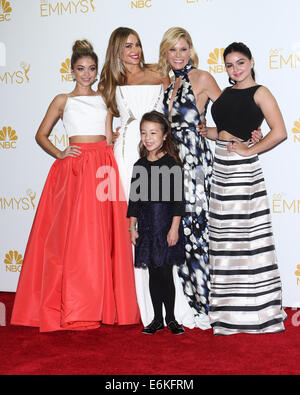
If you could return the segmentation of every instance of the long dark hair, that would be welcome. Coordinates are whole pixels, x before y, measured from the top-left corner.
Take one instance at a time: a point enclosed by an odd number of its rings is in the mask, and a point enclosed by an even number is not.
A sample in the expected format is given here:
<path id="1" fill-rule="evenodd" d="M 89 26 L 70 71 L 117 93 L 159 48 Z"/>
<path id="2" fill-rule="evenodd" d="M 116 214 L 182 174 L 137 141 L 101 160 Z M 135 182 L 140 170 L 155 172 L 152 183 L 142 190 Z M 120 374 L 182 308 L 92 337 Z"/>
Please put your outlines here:
<path id="1" fill-rule="evenodd" d="M 181 159 L 180 161 L 178 150 L 175 144 L 176 144 L 171 132 L 171 125 L 168 119 L 161 113 L 154 110 L 144 114 L 141 120 L 140 125 L 140 129 L 143 123 L 147 121 L 156 123 L 160 125 L 162 129 L 163 135 L 166 137 L 161 148 L 159 149 L 158 153 L 162 152 L 166 152 L 172 157 L 182 166 Z M 139 149 L 140 157 L 143 157 L 147 156 L 148 152 L 146 148 L 140 140 Z"/>
<path id="2" fill-rule="evenodd" d="M 104 65 L 100 74 L 100 81 L 98 85 L 98 89 L 102 96 L 107 106 L 113 114 L 114 116 L 118 117 L 120 116 L 116 101 L 116 89 L 118 85 L 125 85 L 127 80 L 127 71 L 120 58 L 121 55 L 126 45 L 126 41 L 131 34 L 135 36 L 140 43 L 142 49 L 141 41 L 137 32 L 131 28 L 123 27 L 119 27 L 112 32 L 109 41 L 106 53 Z M 140 65 L 141 69 L 147 68 L 144 58 L 143 50 L 141 51 Z"/>
<path id="3" fill-rule="evenodd" d="M 225 59 L 227 55 L 234 52 L 238 52 L 243 54 L 244 55 L 250 60 L 252 59 L 252 54 L 250 50 L 244 43 L 240 42 L 233 42 L 225 49 L 223 55 L 224 62 L 225 64 Z M 253 67 L 251 70 L 251 74 L 254 81 L 255 81 L 255 72 Z M 237 83 L 230 78 L 229 79 L 229 83 L 233 85 Z"/>

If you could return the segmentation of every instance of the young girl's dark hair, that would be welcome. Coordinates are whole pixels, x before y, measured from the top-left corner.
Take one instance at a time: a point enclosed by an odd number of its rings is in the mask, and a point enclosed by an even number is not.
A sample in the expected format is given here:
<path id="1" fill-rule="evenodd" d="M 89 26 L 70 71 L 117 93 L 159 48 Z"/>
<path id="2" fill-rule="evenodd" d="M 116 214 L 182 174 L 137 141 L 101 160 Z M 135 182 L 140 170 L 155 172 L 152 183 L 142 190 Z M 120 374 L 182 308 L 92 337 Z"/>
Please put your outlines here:
<path id="1" fill-rule="evenodd" d="M 234 52 L 238 52 L 243 54 L 250 60 L 252 59 L 252 55 L 250 50 L 244 43 L 240 42 L 233 42 L 225 49 L 223 55 L 224 62 L 225 64 L 225 59 L 228 54 Z M 255 75 L 254 68 L 252 68 L 251 71 L 252 78 L 253 78 L 255 82 Z M 229 79 L 229 83 L 233 85 L 237 83 L 230 78 Z"/>
<path id="2" fill-rule="evenodd" d="M 154 110 L 144 114 L 141 120 L 140 125 L 140 129 L 143 123 L 147 121 L 157 123 L 161 126 L 163 132 L 163 136 L 166 136 L 162 146 L 159 150 L 158 153 L 162 152 L 166 152 L 172 157 L 182 166 L 182 163 L 179 157 L 179 153 L 177 148 L 175 144 L 175 141 L 172 135 L 171 130 L 171 125 L 168 119 L 161 113 Z M 141 141 L 139 145 L 139 149 L 140 157 L 144 157 L 147 156 L 148 152 L 146 148 Z"/>

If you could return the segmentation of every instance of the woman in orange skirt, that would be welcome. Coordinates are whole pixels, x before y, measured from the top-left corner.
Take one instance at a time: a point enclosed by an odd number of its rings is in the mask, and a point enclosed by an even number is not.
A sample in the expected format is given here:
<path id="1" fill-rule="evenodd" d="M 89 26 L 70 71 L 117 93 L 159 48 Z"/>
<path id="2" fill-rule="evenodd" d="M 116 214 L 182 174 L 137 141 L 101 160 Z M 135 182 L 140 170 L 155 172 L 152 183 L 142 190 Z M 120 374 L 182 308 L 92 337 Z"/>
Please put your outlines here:
<path id="1" fill-rule="evenodd" d="M 106 143 L 105 130 L 111 126 L 111 118 L 102 97 L 91 88 L 96 78 L 98 67 L 98 59 L 90 43 L 84 40 L 75 42 L 71 62 L 73 76 L 76 81 L 75 89 L 71 93 L 57 95 L 50 105 L 36 135 L 36 139 L 42 148 L 57 159 L 51 168 L 43 190 L 26 249 L 12 314 L 11 324 L 39 327 L 41 332 L 61 330 L 80 330 L 98 328 L 101 323 L 125 325 L 139 323 L 140 319 L 135 290 L 132 253 L 128 229 L 129 225 L 126 215 L 127 206 L 123 191 L 119 184 L 119 174 L 111 146 Z M 62 152 L 54 146 L 48 138 L 53 127 L 60 117 L 63 122 L 71 144 Z"/>

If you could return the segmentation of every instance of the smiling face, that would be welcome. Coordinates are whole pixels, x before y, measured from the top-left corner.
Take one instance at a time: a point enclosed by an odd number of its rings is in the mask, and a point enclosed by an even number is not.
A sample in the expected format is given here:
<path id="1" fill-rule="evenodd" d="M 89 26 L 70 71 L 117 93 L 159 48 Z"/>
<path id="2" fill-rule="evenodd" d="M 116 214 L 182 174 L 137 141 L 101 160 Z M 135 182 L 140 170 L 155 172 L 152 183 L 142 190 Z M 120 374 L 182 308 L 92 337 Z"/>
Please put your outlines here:
<path id="1" fill-rule="evenodd" d="M 120 56 L 120 58 L 125 67 L 127 66 L 125 65 L 139 65 L 141 60 L 142 50 L 141 44 L 139 40 L 134 34 L 130 34 L 127 39 L 125 45 L 125 46 Z"/>
<path id="2" fill-rule="evenodd" d="M 226 56 L 225 61 L 225 66 L 229 77 L 237 83 L 252 82 L 253 79 L 251 73 L 254 64 L 254 60 L 248 58 L 245 54 L 238 52 L 231 52 Z"/>
<path id="3" fill-rule="evenodd" d="M 158 152 L 161 147 L 162 147 L 166 137 L 163 132 L 162 127 L 159 123 L 150 121 L 144 121 L 141 126 L 141 140 L 143 144 L 149 153 L 151 153 L 154 155 Z"/>
<path id="4" fill-rule="evenodd" d="M 189 61 L 191 53 L 191 51 L 188 42 L 183 37 L 178 40 L 176 44 L 168 50 L 167 55 L 167 60 L 169 64 L 173 69 L 178 70 L 184 68 Z"/>
<path id="5" fill-rule="evenodd" d="M 75 62 L 74 67 L 72 71 L 74 78 L 79 85 L 83 87 L 87 87 L 92 85 L 96 78 L 97 72 L 97 66 L 94 60 L 89 56 L 85 56 L 80 58 Z"/>

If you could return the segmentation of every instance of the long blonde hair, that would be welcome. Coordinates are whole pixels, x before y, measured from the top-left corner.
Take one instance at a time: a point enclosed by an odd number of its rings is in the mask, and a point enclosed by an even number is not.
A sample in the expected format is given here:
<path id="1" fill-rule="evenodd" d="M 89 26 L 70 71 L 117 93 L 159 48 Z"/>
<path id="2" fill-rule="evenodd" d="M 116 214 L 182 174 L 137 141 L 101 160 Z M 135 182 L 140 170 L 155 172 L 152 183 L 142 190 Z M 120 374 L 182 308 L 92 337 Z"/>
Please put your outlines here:
<path id="1" fill-rule="evenodd" d="M 119 116 L 115 95 L 117 85 L 126 85 L 126 69 L 120 59 L 121 54 L 125 47 L 128 38 L 130 34 L 134 35 L 141 44 L 139 36 L 136 31 L 130 28 L 120 27 L 113 31 L 110 37 L 106 54 L 105 62 L 101 73 L 98 88 L 107 106 L 113 114 L 115 116 Z M 142 49 L 140 66 L 143 68 L 146 67 L 144 59 L 144 54 Z"/>
<path id="2" fill-rule="evenodd" d="M 160 46 L 158 69 L 164 77 L 167 77 L 171 68 L 167 60 L 167 54 L 170 49 L 175 46 L 179 39 L 184 38 L 187 42 L 189 46 L 191 53 L 190 59 L 193 67 L 198 68 L 199 59 L 197 54 L 194 48 L 192 40 L 190 35 L 184 28 L 178 27 L 172 27 L 166 31 L 162 39 Z"/>

